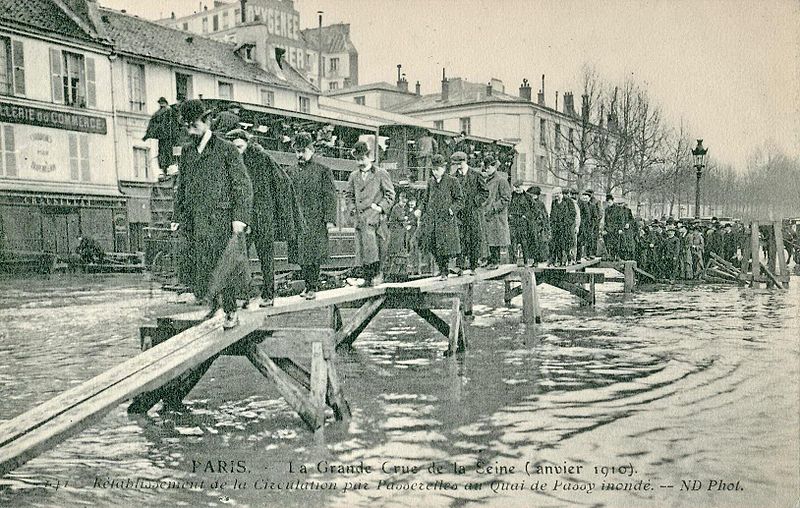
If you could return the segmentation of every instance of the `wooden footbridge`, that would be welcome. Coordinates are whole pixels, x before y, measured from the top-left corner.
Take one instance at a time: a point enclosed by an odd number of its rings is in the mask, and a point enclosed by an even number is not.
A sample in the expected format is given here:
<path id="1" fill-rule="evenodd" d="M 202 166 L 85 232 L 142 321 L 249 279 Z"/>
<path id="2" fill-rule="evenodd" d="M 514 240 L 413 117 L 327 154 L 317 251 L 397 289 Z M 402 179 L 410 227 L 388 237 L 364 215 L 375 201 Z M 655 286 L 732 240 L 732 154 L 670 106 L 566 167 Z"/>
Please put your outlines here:
<path id="1" fill-rule="evenodd" d="M 367 288 L 347 287 L 319 292 L 315 300 L 305 300 L 298 296 L 277 299 L 274 307 L 246 309 L 239 312 L 240 325 L 227 331 L 222 328 L 222 316 L 203 319 L 204 310 L 160 317 L 154 325 L 141 327 L 141 353 L 125 362 L 0 425 L 0 475 L 7 473 L 96 422 L 121 403 L 131 400 L 128 412 L 144 413 L 161 401 L 168 406 L 178 406 L 219 355 L 243 356 L 260 372 L 272 381 L 286 401 L 313 431 L 322 431 L 327 405 L 337 420 L 347 419 L 351 414 L 342 390 L 334 362 L 336 348 L 351 345 L 379 312 L 385 309 L 409 309 L 448 338 L 447 356 L 468 348 L 468 335 L 465 320 L 472 311 L 474 285 L 490 281 L 503 281 L 505 285 L 504 302 L 509 303 L 514 296 L 522 295 L 523 322 L 533 326 L 541 321 L 537 284 L 545 283 L 567 290 L 579 297 L 583 305 L 594 305 L 595 284 L 605 282 L 604 274 L 585 270 L 601 265 L 600 260 L 559 268 L 534 268 L 503 265 L 493 270 L 480 270 L 474 275 L 446 279 L 428 278 Z M 288 315 L 327 308 L 329 321 L 308 328 L 282 327 Z M 625 291 L 633 290 L 633 265 L 621 268 L 625 274 Z M 449 309 L 449 319 L 445 320 L 433 311 Z M 349 308 L 357 309 L 348 315 L 342 311 Z"/>

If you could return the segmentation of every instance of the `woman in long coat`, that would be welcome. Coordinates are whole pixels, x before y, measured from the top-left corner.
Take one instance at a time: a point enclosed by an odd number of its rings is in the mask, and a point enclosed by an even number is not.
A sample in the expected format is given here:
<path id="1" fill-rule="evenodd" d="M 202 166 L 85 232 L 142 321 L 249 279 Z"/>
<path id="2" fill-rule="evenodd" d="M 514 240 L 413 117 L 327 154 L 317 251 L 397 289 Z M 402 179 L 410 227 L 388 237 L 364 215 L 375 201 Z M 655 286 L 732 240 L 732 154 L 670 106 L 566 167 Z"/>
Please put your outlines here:
<path id="1" fill-rule="evenodd" d="M 297 247 L 289 252 L 289 261 L 300 265 L 303 279 L 306 283 L 305 299 L 313 299 L 319 283 L 320 265 L 329 257 L 328 226 L 334 225 L 336 218 L 336 192 L 332 172 L 329 168 L 317 163 L 313 157 L 314 151 L 312 137 L 307 133 L 301 133 L 296 136 L 293 146 L 299 157 L 297 162 L 290 167 L 287 172 L 293 184 L 304 226 L 299 232 Z"/>
<path id="2" fill-rule="evenodd" d="M 511 190 L 507 174 L 497 170 L 500 164 L 499 160 L 493 160 L 487 164 L 486 171 L 487 176 L 486 185 L 489 193 L 488 198 L 484 206 L 484 213 L 486 228 L 485 232 L 486 240 L 489 250 L 489 258 L 488 262 L 489 268 L 496 268 L 500 261 L 500 249 L 510 245 L 510 232 L 508 220 L 508 207 L 511 200 Z"/>
<path id="3" fill-rule="evenodd" d="M 439 155 L 433 157 L 432 177 L 428 181 L 420 230 L 420 243 L 422 247 L 433 255 L 439 269 L 440 278 L 447 278 L 448 263 L 449 259 L 460 254 L 461 250 L 461 245 L 456 215 L 463 207 L 463 195 L 460 184 L 454 177 L 444 174 L 444 158 Z"/>

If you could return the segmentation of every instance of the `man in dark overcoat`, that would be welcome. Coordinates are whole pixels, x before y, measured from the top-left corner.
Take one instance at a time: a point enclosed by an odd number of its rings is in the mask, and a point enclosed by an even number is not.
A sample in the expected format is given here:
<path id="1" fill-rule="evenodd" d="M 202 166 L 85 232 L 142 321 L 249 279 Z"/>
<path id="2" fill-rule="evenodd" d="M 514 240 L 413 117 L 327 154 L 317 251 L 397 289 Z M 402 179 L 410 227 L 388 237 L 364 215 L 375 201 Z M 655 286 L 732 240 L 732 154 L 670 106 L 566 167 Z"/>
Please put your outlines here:
<path id="1" fill-rule="evenodd" d="M 274 255 L 274 241 L 285 241 L 291 250 L 296 250 L 298 230 L 302 228 L 302 222 L 292 184 L 287 174 L 258 143 L 250 134 L 241 129 L 235 129 L 227 133 L 225 137 L 235 145 L 240 153 L 253 185 L 253 210 L 251 224 L 251 239 L 255 245 L 261 268 L 263 284 L 258 305 L 262 307 L 273 306 L 275 294 Z"/>
<path id="2" fill-rule="evenodd" d="M 550 216 L 552 236 L 551 253 L 551 264 L 562 266 L 566 263 L 570 255 L 569 251 L 572 239 L 572 235 L 576 226 L 576 212 L 575 205 L 569 198 L 565 198 L 560 187 L 553 188 L 553 200 L 551 206 Z"/>
<path id="3" fill-rule="evenodd" d="M 616 204 L 613 195 L 607 193 L 606 200 L 606 207 L 604 216 L 603 233 L 605 245 L 610 257 L 615 260 L 619 260 L 620 250 L 621 238 L 624 221 L 624 212 L 620 206 Z"/>
<path id="4" fill-rule="evenodd" d="M 175 199 L 175 215 L 181 228 L 185 228 L 190 243 L 194 264 L 194 278 L 192 286 L 196 297 L 208 299 L 215 309 L 218 295 L 209 293 L 210 280 L 232 235 L 243 234 L 250 220 L 252 204 L 252 184 L 240 155 L 233 144 L 219 137 L 210 130 L 210 113 L 199 100 L 188 100 L 181 107 L 181 118 L 188 126 L 188 132 L 191 138 L 181 151 L 180 174 Z M 237 288 L 233 280 L 219 288 L 226 317 L 223 326 L 228 329 L 237 325 L 236 304 Z"/>
<path id="5" fill-rule="evenodd" d="M 185 135 L 185 129 L 180 122 L 178 113 L 170 107 L 166 98 L 160 97 L 158 101 L 159 108 L 152 116 L 150 120 L 145 135 L 141 140 L 156 139 L 158 143 L 158 154 L 157 159 L 159 168 L 165 170 L 175 162 L 175 158 L 173 155 L 173 147 L 179 145 L 182 139 Z"/>
<path id="6" fill-rule="evenodd" d="M 445 160 L 443 156 L 437 154 L 432 159 L 432 176 L 428 181 L 423 206 L 422 219 L 420 229 L 420 243 L 422 247 L 433 255 L 439 270 L 439 277 L 447 280 L 448 272 L 448 264 L 451 257 L 458 256 L 461 250 L 460 234 L 457 222 L 457 215 L 463 206 L 463 196 L 461 186 L 457 179 L 445 173 Z"/>
<path id="7" fill-rule="evenodd" d="M 594 196 L 594 192 L 592 189 L 588 189 L 584 192 L 588 194 L 590 198 L 589 202 L 592 211 L 591 220 L 591 225 L 590 229 L 591 233 L 591 239 L 587 247 L 587 257 L 592 258 L 596 257 L 598 253 L 598 245 L 603 217 L 603 208 L 599 200 Z"/>
<path id="8" fill-rule="evenodd" d="M 550 219 L 545 205 L 541 198 L 541 188 L 537 186 L 532 186 L 525 192 L 531 198 L 532 218 L 530 222 L 530 241 L 532 253 L 532 259 L 531 263 L 534 267 L 537 263 L 545 261 L 549 258 L 550 248 L 550 242 L 552 237 Z"/>
<path id="9" fill-rule="evenodd" d="M 374 166 L 369 156 L 369 148 L 365 142 L 360 141 L 355 144 L 352 154 L 360 168 L 349 175 L 345 194 L 351 211 L 355 219 L 356 254 L 359 263 L 362 267 L 365 281 L 364 287 L 372 287 L 374 279 L 381 270 L 380 263 L 385 254 L 388 241 L 386 218 L 394 201 L 395 191 L 389 174 L 385 169 Z"/>
<path id="10" fill-rule="evenodd" d="M 485 160 L 485 168 L 484 172 L 488 194 L 487 200 L 484 206 L 485 233 L 489 254 L 487 269 L 495 269 L 499 266 L 501 249 L 510 246 L 510 235 L 508 217 L 508 208 L 511 198 L 511 187 L 508 181 L 508 176 L 505 172 L 499 171 L 500 161 L 492 156 L 488 156 Z"/>
<path id="11" fill-rule="evenodd" d="M 331 169 L 316 162 L 312 136 L 306 132 L 300 132 L 295 136 L 292 145 L 298 160 L 287 171 L 295 190 L 300 213 L 304 220 L 304 227 L 298 237 L 297 249 L 289 252 L 289 261 L 300 265 L 303 279 L 306 287 L 301 296 L 310 300 L 315 299 L 319 283 L 320 266 L 329 256 L 328 230 L 333 227 L 336 220 L 337 205 L 335 184 Z"/>
<path id="12" fill-rule="evenodd" d="M 587 190 L 582 193 L 578 202 L 581 220 L 579 226 L 577 238 L 577 252 L 576 257 L 580 259 L 592 257 L 592 244 L 596 244 L 596 239 L 594 238 L 593 231 L 595 221 L 594 217 L 595 209 L 591 202 L 591 193 Z"/>
<path id="13" fill-rule="evenodd" d="M 509 205 L 508 210 L 510 233 L 510 245 L 509 258 L 512 263 L 516 261 L 518 247 L 522 252 L 522 265 L 528 260 L 534 258 L 531 246 L 531 224 L 533 217 L 533 208 L 530 196 L 524 190 L 521 186 L 521 180 L 515 179 L 513 187 L 513 191 Z"/>
<path id="14" fill-rule="evenodd" d="M 451 155 L 450 176 L 454 177 L 460 184 L 463 195 L 463 207 L 458 213 L 459 233 L 461 244 L 461 251 L 458 261 L 458 267 L 469 276 L 477 266 L 480 258 L 481 244 L 483 240 L 483 230 L 482 226 L 483 214 L 483 206 L 488 196 L 488 190 L 481 172 L 468 166 L 466 152 L 458 151 Z"/>

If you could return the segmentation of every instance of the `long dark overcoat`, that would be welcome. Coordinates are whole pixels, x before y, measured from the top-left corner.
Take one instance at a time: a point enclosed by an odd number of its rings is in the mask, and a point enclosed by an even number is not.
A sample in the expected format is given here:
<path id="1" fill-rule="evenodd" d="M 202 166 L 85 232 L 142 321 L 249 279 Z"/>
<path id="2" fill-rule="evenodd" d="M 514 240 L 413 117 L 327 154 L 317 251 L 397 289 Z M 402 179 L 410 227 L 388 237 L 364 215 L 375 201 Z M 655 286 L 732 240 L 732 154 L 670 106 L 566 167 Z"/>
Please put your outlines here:
<path id="1" fill-rule="evenodd" d="M 462 190 L 463 200 L 463 208 L 458 212 L 457 217 L 460 225 L 459 230 L 463 244 L 479 248 L 483 239 L 483 206 L 488 197 L 488 191 L 483 176 L 477 169 L 469 168 L 465 176 L 457 171 L 451 176 L 457 180 Z"/>
<path id="2" fill-rule="evenodd" d="M 252 199 L 252 184 L 239 153 L 232 143 L 212 135 L 202 153 L 198 153 L 195 144 L 189 144 L 183 147 L 180 163 L 180 173 L 175 199 L 175 216 L 186 232 L 194 264 L 193 290 L 199 298 L 206 295 L 211 274 L 216 266 L 232 234 L 232 221 L 239 221 L 249 224 L 251 219 Z"/>
<path id="3" fill-rule="evenodd" d="M 432 176 L 428 181 L 420 230 L 420 246 L 437 257 L 450 257 L 458 255 L 461 251 L 459 232 L 456 216 L 463 206 L 463 195 L 461 187 L 456 179 L 448 175 L 443 175 L 441 181 L 437 182 Z"/>
<path id="4" fill-rule="evenodd" d="M 508 207 L 511 200 L 512 189 L 508 181 L 508 176 L 505 172 L 497 171 L 486 180 L 486 187 L 488 191 L 487 201 L 484 207 L 484 212 L 486 228 L 485 234 L 488 246 L 495 247 L 504 247 L 510 245 L 510 233 L 508 217 Z"/>
<path id="5" fill-rule="evenodd" d="M 313 158 L 307 162 L 302 161 L 293 163 L 287 171 L 293 185 L 300 211 L 305 226 L 298 236 L 297 250 L 289 251 L 289 261 L 302 265 L 321 263 L 329 257 L 329 247 L 327 223 L 335 223 L 337 210 L 336 191 L 332 172 L 329 168 L 318 163 Z"/>
<path id="6" fill-rule="evenodd" d="M 356 241 L 356 253 L 359 264 L 363 265 L 377 262 L 384 257 L 388 238 L 388 232 L 386 224 L 386 217 L 394 201 L 395 193 L 394 187 L 388 172 L 384 169 L 372 166 L 368 171 L 354 170 L 349 176 L 346 189 L 347 202 L 355 217 Z M 372 204 L 378 205 L 382 211 L 373 210 Z"/>

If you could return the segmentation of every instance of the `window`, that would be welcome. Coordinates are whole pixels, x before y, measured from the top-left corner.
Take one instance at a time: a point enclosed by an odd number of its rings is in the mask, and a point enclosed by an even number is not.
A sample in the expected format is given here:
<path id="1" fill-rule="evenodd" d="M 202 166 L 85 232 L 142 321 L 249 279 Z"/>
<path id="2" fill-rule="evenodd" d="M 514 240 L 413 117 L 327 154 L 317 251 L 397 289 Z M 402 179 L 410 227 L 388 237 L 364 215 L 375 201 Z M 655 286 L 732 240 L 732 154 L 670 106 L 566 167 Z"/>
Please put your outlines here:
<path id="1" fill-rule="evenodd" d="M 303 96 L 299 96 L 299 111 L 305 113 L 309 113 L 310 111 L 310 98 Z"/>
<path id="2" fill-rule="evenodd" d="M 4 37 L 0 37 L 0 94 L 8 94 L 25 95 L 24 62 L 24 55 L 22 41 L 13 41 Z"/>
<path id="3" fill-rule="evenodd" d="M 365 96 L 357 96 L 355 97 L 354 98 L 354 102 L 357 104 L 361 105 L 365 105 Z"/>
<path id="4" fill-rule="evenodd" d="M 443 120 L 435 120 L 434 123 L 434 128 L 436 129 L 443 130 L 444 128 Z"/>
<path id="5" fill-rule="evenodd" d="M 96 107 L 95 60 L 90 57 L 86 58 L 82 55 L 50 48 L 51 86 L 52 97 L 54 102 L 79 107 Z"/>
<path id="6" fill-rule="evenodd" d="M 540 132 L 539 141 L 541 146 L 546 146 L 546 120 L 544 119 L 540 119 Z"/>
<path id="7" fill-rule="evenodd" d="M 266 89 L 261 89 L 260 93 L 261 99 L 261 104 L 267 106 L 274 106 L 274 92 Z"/>
<path id="8" fill-rule="evenodd" d="M 561 146 L 561 128 L 560 124 L 556 123 L 555 125 L 554 138 L 554 146 L 555 150 L 560 150 Z"/>
<path id="9" fill-rule="evenodd" d="M 212 20 L 212 31 L 214 31 L 215 32 L 219 30 L 219 16 L 217 15 L 213 15 Z"/>
<path id="10" fill-rule="evenodd" d="M 74 181 L 90 181 L 89 146 L 87 134 L 70 133 L 68 136 L 69 140 L 70 179 Z"/>
<path id="11" fill-rule="evenodd" d="M 234 12 L 234 25 L 236 25 L 240 24 L 241 20 L 241 10 L 239 9 L 235 9 Z"/>
<path id="12" fill-rule="evenodd" d="M 130 111 L 137 112 L 144 112 L 146 107 L 144 69 L 144 65 L 133 63 L 128 63 L 128 83 Z"/>
<path id="13" fill-rule="evenodd" d="M 233 84 L 228 82 L 218 81 L 218 98 L 223 99 L 233 99 Z"/>
<path id="14" fill-rule="evenodd" d="M 222 29 L 227 29 L 229 26 L 229 13 L 230 12 L 226 11 L 222 13 Z"/>
<path id="15" fill-rule="evenodd" d="M 547 173 L 546 160 L 545 156 L 539 156 L 537 162 L 536 172 L 537 176 L 536 178 L 537 182 L 542 183 L 546 183 L 547 179 Z"/>
<path id="16" fill-rule="evenodd" d="M 338 70 L 339 62 L 339 58 L 330 58 L 329 61 L 329 69 L 331 73 L 336 73 Z"/>
<path id="17" fill-rule="evenodd" d="M 304 69 L 305 65 L 304 58 L 304 53 L 302 49 L 298 49 L 297 52 L 297 65 L 299 69 Z"/>
<path id="18" fill-rule="evenodd" d="M 189 28 L 188 23 L 189 22 L 185 22 L 182 24 L 182 28 L 184 31 L 188 31 Z"/>
<path id="19" fill-rule="evenodd" d="M 470 134 L 471 132 L 471 121 L 470 117 L 462 117 L 464 118 L 460 118 L 460 131 L 467 133 L 465 134 Z"/>
<path id="20" fill-rule="evenodd" d="M 193 81 L 192 76 L 180 73 L 175 73 L 176 83 L 176 100 L 179 101 L 190 99 L 193 97 Z"/>
<path id="21" fill-rule="evenodd" d="M 149 151 L 147 148 L 139 147 L 133 147 L 133 166 L 134 178 L 149 179 Z"/>
<path id="22" fill-rule="evenodd" d="M 202 33 L 208 33 L 208 19 L 209 18 L 206 17 L 202 18 Z"/>
<path id="23" fill-rule="evenodd" d="M 15 145 L 15 138 L 13 126 L 5 125 L 0 128 L 0 176 L 13 177 L 17 176 L 16 154 Z"/>
<path id="24" fill-rule="evenodd" d="M 338 88 L 338 82 L 334 81 L 333 81 L 329 83 L 329 90 L 337 90 Z"/>

